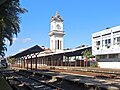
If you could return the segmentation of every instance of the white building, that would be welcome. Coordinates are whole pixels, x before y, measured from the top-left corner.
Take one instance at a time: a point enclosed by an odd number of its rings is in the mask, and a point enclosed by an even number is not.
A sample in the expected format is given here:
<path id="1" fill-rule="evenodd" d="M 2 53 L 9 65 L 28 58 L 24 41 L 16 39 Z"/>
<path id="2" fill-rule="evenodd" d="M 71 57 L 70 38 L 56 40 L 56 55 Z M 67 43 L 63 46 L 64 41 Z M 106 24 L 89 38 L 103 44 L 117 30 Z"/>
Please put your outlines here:
<path id="1" fill-rule="evenodd" d="M 92 34 L 92 53 L 94 56 L 95 54 L 98 61 L 99 66 L 102 68 L 120 68 L 120 26 L 115 26 L 117 27 L 108 28 L 102 31 L 98 32 Z"/>
<path id="2" fill-rule="evenodd" d="M 64 21 L 60 16 L 58 13 L 58 11 L 56 11 L 56 15 L 54 16 L 52 16 L 50 23 L 51 26 L 49 34 L 50 38 L 50 48 L 53 52 L 62 51 L 63 49 L 63 37 L 65 33 L 64 34 L 63 27 L 63 21 Z"/>

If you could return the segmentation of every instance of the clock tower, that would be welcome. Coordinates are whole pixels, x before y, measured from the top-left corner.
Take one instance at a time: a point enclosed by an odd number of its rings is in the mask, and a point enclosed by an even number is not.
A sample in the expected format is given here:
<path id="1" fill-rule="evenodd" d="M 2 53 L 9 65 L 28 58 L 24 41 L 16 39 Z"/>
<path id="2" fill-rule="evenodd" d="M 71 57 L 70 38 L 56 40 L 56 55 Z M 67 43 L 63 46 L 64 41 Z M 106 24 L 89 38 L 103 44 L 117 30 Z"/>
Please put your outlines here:
<path id="1" fill-rule="evenodd" d="M 63 21 L 64 21 L 60 16 L 58 13 L 58 12 L 57 10 L 55 16 L 52 16 L 50 23 L 50 30 L 49 34 L 50 38 L 50 48 L 53 52 L 62 51 L 63 49 L 63 37 L 65 34 L 63 30 Z"/>

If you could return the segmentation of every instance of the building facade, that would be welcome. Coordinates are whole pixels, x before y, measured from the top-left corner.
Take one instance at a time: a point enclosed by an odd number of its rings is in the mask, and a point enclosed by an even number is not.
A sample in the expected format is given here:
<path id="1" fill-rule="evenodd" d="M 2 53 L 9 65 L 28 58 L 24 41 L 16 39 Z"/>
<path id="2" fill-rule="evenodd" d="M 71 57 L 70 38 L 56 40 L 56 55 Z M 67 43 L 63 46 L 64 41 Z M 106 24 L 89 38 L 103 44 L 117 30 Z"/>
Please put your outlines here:
<path id="1" fill-rule="evenodd" d="M 63 37 L 65 33 L 64 34 L 63 25 L 63 21 L 64 21 L 58 13 L 58 12 L 57 10 L 55 16 L 52 16 L 50 23 L 50 30 L 49 34 L 50 38 L 50 48 L 53 52 L 62 51 L 63 49 Z"/>
<path id="2" fill-rule="evenodd" d="M 96 57 L 96 58 L 98 61 L 99 66 L 103 68 L 120 68 L 120 26 L 115 26 L 117 27 L 107 28 L 105 30 L 98 32 L 92 34 L 92 54 L 97 56 Z"/>

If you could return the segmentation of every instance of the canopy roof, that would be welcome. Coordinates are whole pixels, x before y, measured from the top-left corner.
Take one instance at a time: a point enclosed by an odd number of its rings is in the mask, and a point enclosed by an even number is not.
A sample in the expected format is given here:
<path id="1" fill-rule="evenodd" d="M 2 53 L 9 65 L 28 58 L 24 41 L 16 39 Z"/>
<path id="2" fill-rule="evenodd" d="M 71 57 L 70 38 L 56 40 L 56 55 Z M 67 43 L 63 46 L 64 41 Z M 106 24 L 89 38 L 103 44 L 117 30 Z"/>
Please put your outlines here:
<path id="1" fill-rule="evenodd" d="M 20 57 L 25 56 L 32 54 L 33 54 L 44 51 L 44 49 L 37 45 L 36 45 L 32 47 L 19 53 L 17 53 L 17 54 L 12 56 L 12 58 Z"/>
<path id="2" fill-rule="evenodd" d="M 70 50 L 68 50 L 64 51 L 64 55 L 67 56 L 71 57 L 72 56 L 78 56 L 82 55 L 82 52 L 86 50 L 91 51 L 92 47 L 90 46 L 86 46 L 88 47 L 83 47 Z"/>
<path id="3" fill-rule="evenodd" d="M 86 47 L 74 48 L 76 49 L 67 50 L 59 52 L 53 52 L 49 53 L 51 52 L 43 54 L 42 53 L 38 54 L 38 57 L 42 57 L 56 55 L 63 55 L 71 57 L 74 56 L 79 56 L 83 54 L 81 53 L 85 50 L 87 50 L 91 51 L 92 47 L 90 46 L 84 46 Z M 42 48 L 37 45 L 35 46 L 34 46 L 28 49 L 16 54 L 17 55 L 12 56 L 12 58 L 17 58 L 25 56 L 32 54 L 38 53 L 46 50 Z"/>
<path id="4" fill-rule="evenodd" d="M 58 55 L 62 55 L 70 57 L 75 56 L 79 56 L 83 54 L 81 53 L 85 50 L 92 51 L 92 47 L 90 46 L 84 46 L 86 47 L 82 47 L 69 50 L 65 50 L 60 52 L 52 52 L 48 54 L 39 54 L 38 57 L 44 57 Z"/>

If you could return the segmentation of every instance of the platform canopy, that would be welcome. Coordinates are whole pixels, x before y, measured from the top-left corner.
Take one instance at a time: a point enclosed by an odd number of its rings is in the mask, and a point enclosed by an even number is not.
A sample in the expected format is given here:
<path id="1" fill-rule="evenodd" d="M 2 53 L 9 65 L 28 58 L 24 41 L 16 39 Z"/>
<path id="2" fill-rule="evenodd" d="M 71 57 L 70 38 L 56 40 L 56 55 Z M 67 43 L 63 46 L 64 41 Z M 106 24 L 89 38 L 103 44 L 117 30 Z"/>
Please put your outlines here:
<path id="1" fill-rule="evenodd" d="M 76 48 L 74 49 L 65 51 L 64 54 L 66 56 L 70 56 L 68 57 L 74 56 L 78 56 L 82 55 L 82 52 L 86 50 L 91 51 L 92 47 L 91 46 L 87 46 L 87 47 Z"/>
<path id="2" fill-rule="evenodd" d="M 38 57 L 45 57 L 50 56 L 61 55 L 69 57 L 76 56 L 82 56 L 82 52 L 86 50 L 91 51 L 92 51 L 92 47 L 90 46 L 84 46 L 86 47 L 82 47 L 68 50 L 64 50 L 60 52 L 54 52 L 47 54 L 39 54 Z"/>
<path id="3" fill-rule="evenodd" d="M 44 51 L 44 49 L 37 45 L 34 46 L 21 52 L 16 54 L 16 55 L 11 56 L 11 58 L 16 58 L 26 56 L 32 54 L 38 53 Z"/>

